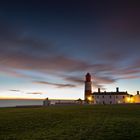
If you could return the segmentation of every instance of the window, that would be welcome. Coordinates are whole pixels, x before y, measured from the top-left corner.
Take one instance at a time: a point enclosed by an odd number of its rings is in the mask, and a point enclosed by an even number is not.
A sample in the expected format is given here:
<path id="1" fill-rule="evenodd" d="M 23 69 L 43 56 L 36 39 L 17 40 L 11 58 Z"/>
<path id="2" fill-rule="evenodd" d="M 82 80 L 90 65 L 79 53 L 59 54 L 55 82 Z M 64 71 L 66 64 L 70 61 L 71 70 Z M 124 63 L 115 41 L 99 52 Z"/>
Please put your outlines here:
<path id="1" fill-rule="evenodd" d="M 118 98 L 118 96 L 115 97 Z"/>
<path id="2" fill-rule="evenodd" d="M 110 104 L 112 104 L 112 101 L 110 101 Z"/>
<path id="3" fill-rule="evenodd" d="M 112 98 L 111 94 L 110 97 L 111 98 Z"/>
<path id="4" fill-rule="evenodd" d="M 123 100 L 125 98 L 123 95 Z"/>
<path id="5" fill-rule="evenodd" d="M 101 97 L 104 98 L 104 96 Z"/>

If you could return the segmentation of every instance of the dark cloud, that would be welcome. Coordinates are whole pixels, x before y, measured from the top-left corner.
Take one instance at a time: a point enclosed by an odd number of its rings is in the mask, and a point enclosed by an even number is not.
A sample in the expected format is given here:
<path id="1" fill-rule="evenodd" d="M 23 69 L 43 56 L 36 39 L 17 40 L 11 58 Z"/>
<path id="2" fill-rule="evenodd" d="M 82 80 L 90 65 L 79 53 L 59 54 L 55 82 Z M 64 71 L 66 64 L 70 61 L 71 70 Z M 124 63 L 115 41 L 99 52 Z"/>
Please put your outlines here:
<path id="1" fill-rule="evenodd" d="M 64 79 L 68 81 L 73 82 L 79 84 L 83 84 L 84 83 L 84 79 L 80 77 L 71 77 L 73 76 L 69 77 L 67 75 Z"/>
<path id="2" fill-rule="evenodd" d="M 99 59 L 103 59 L 101 60 L 111 63 L 115 63 L 116 64 L 122 60 L 123 60 L 127 59 L 128 55 L 127 57 L 128 54 L 121 54 L 120 52 L 113 50 L 106 50 L 102 53 L 101 54 L 99 57 Z"/>
<path id="3" fill-rule="evenodd" d="M 0 23 L 0 31 L 1 29 L 0 36 L 0 47 L 1 55 L 6 55 L 10 57 L 11 57 L 12 54 L 13 56 L 17 54 L 26 55 L 36 56 L 41 57 L 45 55 L 50 55 L 48 54 L 52 52 L 50 51 L 53 51 L 53 47 L 52 43 L 46 40 L 45 41 L 41 39 L 34 36 L 33 34 L 31 35 L 27 33 L 23 33 L 27 31 L 25 31 L 17 27 L 12 26 L 12 27 L 9 25 L 1 25 Z M 17 28 L 16 29 L 16 30 L 13 29 Z M 48 52 L 47 54 L 45 53 Z"/>
<path id="4" fill-rule="evenodd" d="M 40 95 L 44 93 L 41 92 L 29 92 L 31 93 L 26 93 L 29 94 Z"/>
<path id="5" fill-rule="evenodd" d="M 103 76 L 102 77 L 97 75 L 92 75 L 92 82 L 94 89 L 101 88 L 101 90 L 106 90 L 104 87 L 105 84 L 111 84 L 115 83 L 117 79 L 114 79 L 110 76 L 105 76 L 107 77 Z M 66 81 L 70 82 L 74 83 L 73 82 L 77 85 L 79 85 L 83 86 L 83 85 L 85 81 L 85 79 L 80 77 L 83 77 L 83 75 L 79 76 L 74 76 L 76 77 L 72 76 L 65 76 L 67 75 L 63 76 Z"/>
<path id="6" fill-rule="evenodd" d="M 33 94 L 35 95 L 39 94 L 40 95 L 44 93 L 41 92 L 29 92 L 25 94 Z M 13 92 L 17 92 L 21 93 L 21 92 L 25 93 L 23 91 L 15 89 L 10 89 L 9 91 Z"/>
<path id="7" fill-rule="evenodd" d="M 58 88 L 72 88 L 76 87 L 76 85 L 70 84 L 60 84 L 54 83 L 43 81 L 33 81 L 33 83 L 38 84 L 43 84 L 57 87 Z"/>
<path id="8" fill-rule="evenodd" d="M 33 78 L 36 76 L 31 76 L 21 72 L 18 70 L 35 71 L 44 74 L 49 74 L 53 76 L 61 77 L 66 82 L 70 82 L 75 84 L 61 84 L 39 81 L 34 83 L 52 85 L 59 88 L 64 87 L 74 87 L 83 84 L 84 80 L 83 78 L 83 73 L 90 72 L 94 75 L 93 80 L 95 80 L 94 86 L 103 88 L 103 84 L 110 84 L 115 82 L 119 79 L 127 79 L 139 78 L 140 70 L 140 62 L 139 55 L 140 49 L 139 45 L 140 31 L 140 23 L 139 16 L 140 14 L 139 5 L 134 2 L 110 1 L 106 2 L 90 1 L 80 2 L 59 2 L 55 3 L 47 2 L 50 4 L 42 4 L 41 2 L 35 1 L 35 3 L 29 2 L 25 3 L 26 8 L 21 8 L 21 3 L 15 3 L 12 8 L 9 3 L 10 8 L 5 10 L 1 6 L 0 39 L 0 71 L 10 74 L 16 77 L 27 78 Z M 37 6 L 39 10 L 35 10 Z M 39 79 L 37 75 L 35 79 Z M 73 74 L 76 76 L 69 76 Z"/>
<path id="9" fill-rule="evenodd" d="M 128 79 L 126 80 L 131 79 L 140 79 L 140 75 L 124 75 L 119 78 L 121 79 Z"/>
<path id="10" fill-rule="evenodd" d="M 22 92 L 19 90 L 15 89 L 11 89 L 8 91 L 17 92 Z"/>
<path id="11" fill-rule="evenodd" d="M 50 71 L 48 70 L 57 71 L 73 71 L 84 70 L 88 67 L 89 67 L 87 63 L 77 60 L 76 60 L 63 56 L 48 57 L 40 58 L 28 55 L 20 54 L 14 54 L 16 55 L 9 54 L 9 59 L 7 55 L 3 55 L 3 58 L 1 60 L 1 65 L 8 67 L 14 68 L 17 69 L 33 70 L 44 71 Z"/>
<path id="12" fill-rule="evenodd" d="M 24 74 L 20 72 L 19 73 L 16 69 L 9 67 L 3 67 L 1 64 L 0 66 L 0 71 L 5 74 L 9 76 L 20 78 L 24 78 L 31 79 L 36 77 L 34 75 L 34 77 L 30 75 L 30 76 L 26 74 Z M 38 77 L 37 76 L 37 78 L 38 78 Z"/>
<path id="13" fill-rule="evenodd" d="M 140 58 L 136 60 L 135 60 L 132 65 L 131 68 L 135 69 L 139 69 L 140 71 Z"/>
<path id="14" fill-rule="evenodd" d="M 22 69 L 33 70 L 31 69 L 47 71 L 48 70 L 53 70 L 64 71 L 69 70 L 67 71 L 83 70 L 87 68 L 85 67 L 89 67 L 87 63 L 78 60 L 67 57 L 58 53 L 58 51 L 57 46 L 52 45 L 52 43 L 50 43 L 41 39 L 32 37 L 27 35 L 25 36 L 23 31 L 17 31 L 20 33 L 17 33 L 13 30 L 11 28 L 7 27 L 9 25 L 3 25 L 2 27 L 1 25 L 2 32 L 0 32 L 0 64 L 2 67 L 6 67 L 18 69 Z"/>
<path id="15" fill-rule="evenodd" d="M 114 79 L 108 76 L 109 77 L 105 76 L 107 77 L 103 76 L 102 77 L 100 76 L 96 76 L 92 79 L 94 80 L 98 83 L 103 84 L 111 84 L 116 82 L 116 79 Z"/>
<path id="16" fill-rule="evenodd" d="M 109 77 L 104 78 L 106 77 L 103 78 L 103 77 L 99 79 L 99 78 L 92 77 L 92 83 L 94 88 L 102 88 L 100 89 L 105 90 L 105 87 L 104 89 L 103 84 L 108 84 L 109 83 L 110 84 L 116 82 L 114 81 L 113 80 L 108 78 Z M 80 78 L 76 77 L 67 77 L 64 79 L 70 82 L 73 82 L 78 85 L 82 85 L 83 86 L 85 81 L 83 80 L 85 79 L 83 79 L 79 77 Z"/>
<path id="17" fill-rule="evenodd" d="M 107 77 L 103 76 L 102 77 L 100 76 L 93 75 L 92 78 L 92 80 L 101 84 L 111 84 L 117 81 L 115 80 L 117 79 L 114 79 L 108 76 L 109 77 L 105 76 Z M 65 80 L 77 83 L 78 84 L 83 84 L 84 83 L 84 79 L 80 77 L 67 77 L 66 75 Z"/>
<path id="18" fill-rule="evenodd" d="M 105 86 L 100 84 L 100 83 L 93 81 L 93 91 L 94 91 L 99 88 L 104 91 L 107 89 L 103 87 Z"/>

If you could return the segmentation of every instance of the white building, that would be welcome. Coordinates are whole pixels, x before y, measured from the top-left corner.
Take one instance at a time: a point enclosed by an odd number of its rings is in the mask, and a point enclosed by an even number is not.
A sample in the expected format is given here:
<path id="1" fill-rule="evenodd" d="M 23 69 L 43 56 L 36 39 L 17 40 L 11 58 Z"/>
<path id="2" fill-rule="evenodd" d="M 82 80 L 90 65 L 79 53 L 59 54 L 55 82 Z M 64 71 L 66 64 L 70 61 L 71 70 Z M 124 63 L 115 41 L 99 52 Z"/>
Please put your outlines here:
<path id="1" fill-rule="evenodd" d="M 132 102 L 136 103 L 140 103 L 140 95 L 138 90 L 137 93 L 137 94 L 133 96 L 132 100 L 131 98 Z"/>
<path id="2" fill-rule="evenodd" d="M 117 104 L 134 103 L 140 103 L 140 98 L 139 91 L 137 91 L 137 95 L 131 96 L 133 95 L 131 95 L 126 92 L 120 92 L 118 87 L 117 89 L 116 87 L 116 92 L 105 92 L 107 91 L 101 92 L 99 87 L 98 92 L 93 92 L 92 94 L 92 82 L 91 78 L 92 80 L 90 73 L 87 73 L 85 76 L 85 89 L 84 93 L 85 97 L 84 100 L 79 99 L 77 100 L 72 100 L 56 99 L 50 99 L 46 98 L 43 102 L 44 107 L 45 106 L 54 105 L 70 105 L 87 104 Z"/>
<path id="3" fill-rule="evenodd" d="M 98 89 L 98 92 L 94 92 L 92 95 L 93 97 L 92 99 L 94 104 L 123 104 L 128 102 L 127 99 L 130 95 L 126 92 L 119 92 L 119 87 L 118 89 L 117 87 L 116 92 L 100 92 L 100 89 Z"/>
<path id="4" fill-rule="evenodd" d="M 133 103 L 140 103 L 140 96 L 138 91 L 137 94 L 138 95 L 131 95 L 126 92 L 120 92 L 118 87 L 117 89 L 116 87 L 116 92 L 105 92 L 107 91 L 101 92 L 99 87 L 98 92 L 92 92 L 92 83 L 91 78 L 92 80 L 90 73 L 87 73 L 85 76 L 85 99 L 84 99 L 86 103 L 91 104 L 118 104 Z"/>
<path id="5" fill-rule="evenodd" d="M 84 103 L 85 102 L 80 99 L 76 100 L 72 100 L 68 99 L 70 100 L 66 99 L 68 100 L 64 99 L 50 99 L 46 98 L 43 102 L 43 106 L 57 105 L 79 105 Z"/>

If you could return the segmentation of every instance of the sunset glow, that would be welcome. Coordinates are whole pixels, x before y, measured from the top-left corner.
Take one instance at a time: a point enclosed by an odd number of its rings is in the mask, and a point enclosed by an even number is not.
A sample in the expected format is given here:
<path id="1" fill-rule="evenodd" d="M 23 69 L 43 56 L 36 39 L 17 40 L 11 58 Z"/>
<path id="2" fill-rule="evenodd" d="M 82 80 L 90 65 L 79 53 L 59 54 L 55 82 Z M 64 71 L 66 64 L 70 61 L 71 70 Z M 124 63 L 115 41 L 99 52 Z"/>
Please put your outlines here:
<path id="1" fill-rule="evenodd" d="M 9 2 L 0 2 L 0 84 L 0 98 L 3 99 L 5 98 L 10 99 L 16 98 L 21 99 L 43 99 L 47 97 L 53 99 L 84 99 L 84 79 L 87 72 L 91 73 L 93 84 L 93 91 L 97 91 L 98 87 L 103 91 L 113 91 L 118 86 L 122 91 L 126 91 L 131 94 L 136 94 L 136 91 L 140 90 L 140 38 L 140 21 L 139 19 L 140 11 L 136 3 L 124 3 L 120 1 L 116 2 L 104 2 L 100 3 L 97 1 L 86 1 L 82 2 L 74 1 L 36 1 L 17 1 L 13 2 L 9 0 Z"/>

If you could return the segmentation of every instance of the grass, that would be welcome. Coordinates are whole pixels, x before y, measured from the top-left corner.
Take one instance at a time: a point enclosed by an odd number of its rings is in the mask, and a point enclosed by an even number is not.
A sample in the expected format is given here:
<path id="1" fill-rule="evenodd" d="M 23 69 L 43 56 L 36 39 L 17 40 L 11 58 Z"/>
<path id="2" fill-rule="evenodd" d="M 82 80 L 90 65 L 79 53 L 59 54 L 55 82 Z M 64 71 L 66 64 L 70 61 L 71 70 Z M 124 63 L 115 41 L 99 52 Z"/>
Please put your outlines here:
<path id="1" fill-rule="evenodd" d="M 131 139 L 140 140 L 140 105 L 97 105 L 93 106 L 61 106 L 34 108 L 0 108 L 0 140 L 125 140 L 129 140 Z"/>

